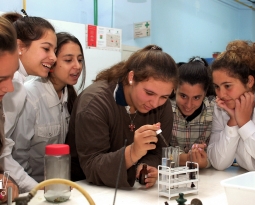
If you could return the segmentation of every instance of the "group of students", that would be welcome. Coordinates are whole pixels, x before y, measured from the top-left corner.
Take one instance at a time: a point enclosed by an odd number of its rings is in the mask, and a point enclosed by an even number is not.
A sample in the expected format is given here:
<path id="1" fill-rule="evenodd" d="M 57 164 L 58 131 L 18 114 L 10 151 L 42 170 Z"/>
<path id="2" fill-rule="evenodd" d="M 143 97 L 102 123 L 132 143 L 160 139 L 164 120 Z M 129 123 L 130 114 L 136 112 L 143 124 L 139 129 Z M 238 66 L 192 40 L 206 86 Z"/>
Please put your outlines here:
<path id="1" fill-rule="evenodd" d="M 2 103 L 3 117 L 1 127 L 3 133 L 1 137 L 1 164 L 2 172 L 9 171 L 11 177 L 9 183 L 13 185 L 13 196 L 17 196 L 19 192 L 26 192 L 32 189 L 39 182 L 44 180 L 44 158 L 45 148 L 46 144 L 64 143 L 68 129 L 69 120 L 73 105 L 77 95 L 73 86 L 77 83 L 79 76 L 82 75 L 82 79 L 80 88 L 83 88 L 85 81 L 85 64 L 82 46 L 77 38 L 68 33 L 62 32 L 56 34 L 53 26 L 45 19 L 38 17 L 32 17 L 15 13 L 5 13 L 1 18 L 0 38 L 1 40 L 1 55 L 0 70 L 1 82 L 3 85 L 1 99 Z M 25 79 L 30 75 L 33 76 L 30 81 Z M 8 75 L 3 72 L 8 69 Z M 6 198 L 1 195 L 1 199 L 6 200 Z"/>
<path id="2" fill-rule="evenodd" d="M 11 183 L 22 192 L 30 191 L 36 184 L 44 180 L 43 169 L 44 148 L 48 144 L 67 143 L 71 150 L 71 179 L 75 181 L 84 179 L 93 184 L 115 187 L 118 174 L 120 168 L 119 187 L 133 186 L 144 163 L 148 165 L 148 175 L 145 181 L 147 189 L 155 184 L 158 176 L 157 167 L 161 162 L 162 148 L 166 146 L 163 140 L 157 137 L 156 131 L 160 129 L 168 145 L 180 147 L 180 166 L 191 159 L 199 164 L 200 168 L 214 167 L 220 170 L 226 169 L 236 160 L 240 166 L 250 171 L 255 169 L 255 134 L 254 97 L 255 57 L 255 43 L 238 40 L 229 43 L 224 51 L 215 59 L 210 68 L 204 59 L 197 57 L 191 58 L 188 62 L 178 66 L 172 57 L 156 45 L 149 45 L 131 55 L 128 59 L 102 71 L 97 75 L 93 83 L 77 95 L 73 85 L 77 83 L 79 76 L 82 75 L 81 89 L 83 89 L 85 77 L 85 65 L 82 47 L 77 38 L 67 33 L 55 33 L 54 27 L 46 20 L 38 17 L 24 16 L 8 12 L 0 20 L 0 77 L 1 117 L 0 121 L 1 147 L 1 167 L 9 171 L 12 178 Z M 25 82 L 26 77 L 30 75 L 37 76 Z M 216 93 L 211 89 L 213 84 Z M 18 191 L 13 194 L 17 196 Z"/>

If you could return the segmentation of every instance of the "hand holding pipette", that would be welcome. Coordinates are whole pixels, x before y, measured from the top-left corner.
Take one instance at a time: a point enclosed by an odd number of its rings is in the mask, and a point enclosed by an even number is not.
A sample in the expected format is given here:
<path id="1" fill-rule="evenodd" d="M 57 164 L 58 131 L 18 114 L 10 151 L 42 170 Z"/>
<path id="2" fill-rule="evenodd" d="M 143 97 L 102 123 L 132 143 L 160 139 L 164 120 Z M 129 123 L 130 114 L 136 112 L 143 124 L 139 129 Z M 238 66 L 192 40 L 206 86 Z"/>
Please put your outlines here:
<path id="1" fill-rule="evenodd" d="M 17 184 L 11 179 L 10 179 L 8 170 L 7 172 L 4 172 L 4 174 L 0 174 L 0 179 L 1 179 L 0 183 L 3 183 L 1 184 L 0 193 L 0 201 L 2 202 L 6 202 L 8 198 L 9 198 L 9 202 L 11 198 L 13 201 L 13 199 L 17 197 L 18 197 L 19 193 L 19 190 Z M 11 195 L 13 196 L 9 197 L 11 196 L 8 197 L 8 187 L 12 187 L 12 191 Z"/>

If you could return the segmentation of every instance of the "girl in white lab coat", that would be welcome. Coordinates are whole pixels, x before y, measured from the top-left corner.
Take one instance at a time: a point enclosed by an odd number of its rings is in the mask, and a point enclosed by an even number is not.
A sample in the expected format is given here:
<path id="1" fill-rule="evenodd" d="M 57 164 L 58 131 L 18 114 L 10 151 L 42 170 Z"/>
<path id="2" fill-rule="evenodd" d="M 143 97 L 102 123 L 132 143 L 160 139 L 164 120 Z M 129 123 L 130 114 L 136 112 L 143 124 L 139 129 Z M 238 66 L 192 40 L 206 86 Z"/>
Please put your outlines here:
<path id="1" fill-rule="evenodd" d="M 228 44 L 226 50 L 216 58 L 212 65 L 212 75 L 217 97 L 216 100 L 217 106 L 214 107 L 214 111 L 211 136 L 208 148 L 208 155 L 212 165 L 219 170 L 223 170 L 231 166 L 235 158 L 240 166 L 250 171 L 255 171 L 255 119 L 254 110 L 255 72 L 255 43 L 237 40 Z"/>
<path id="2" fill-rule="evenodd" d="M 14 75 L 13 86 L 14 84 L 14 92 L 6 94 L 3 99 L 5 118 L 5 130 L 6 140 L 3 152 L 4 159 L 2 163 L 5 170 L 9 170 L 11 176 L 18 184 L 21 192 L 26 192 L 31 190 L 38 183 L 27 174 L 19 163 L 12 158 L 11 154 L 14 143 L 11 138 L 19 117 L 21 110 L 23 109 L 26 98 L 26 92 L 23 84 L 27 75 L 31 75 L 47 77 L 50 70 L 56 60 L 55 51 L 57 41 L 55 31 L 52 25 L 45 19 L 38 17 L 32 17 L 25 15 L 24 17 L 16 13 L 7 13 L 3 16 L 13 23 L 17 36 L 18 52 L 20 61 L 19 70 Z"/>
<path id="3" fill-rule="evenodd" d="M 26 172 L 38 182 L 44 181 L 44 165 L 45 146 L 49 144 L 54 144 L 65 143 L 65 140 L 68 129 L 70 115 L 74 101 L 77 96 L 76 92 L 73 86 L 77 83 L 79 77 L 82 73 L 82 82 L 80 86 L 83 88 L 85 76 L 85 65 L 82 47 L 77 38 L 67 33 L 57 33 L 57 48 L 56 52 L 57 60 L 50 73 L 48 78 L 37 77 L 25 82 L 25 86 L 27 93 L 27 99 L 15 129 L 12 136 L 15 141 L 15 146 L 13 152 L 13 158 L 19 162 L 24 168 Z"/>

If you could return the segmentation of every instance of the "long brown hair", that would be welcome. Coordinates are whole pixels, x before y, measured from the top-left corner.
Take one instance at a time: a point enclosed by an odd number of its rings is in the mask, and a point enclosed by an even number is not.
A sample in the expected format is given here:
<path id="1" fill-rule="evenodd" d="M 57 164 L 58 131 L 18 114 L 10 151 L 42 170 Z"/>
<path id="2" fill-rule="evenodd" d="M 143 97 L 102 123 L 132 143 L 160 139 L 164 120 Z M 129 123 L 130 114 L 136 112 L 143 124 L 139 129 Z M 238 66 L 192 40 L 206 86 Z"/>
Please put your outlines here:
<path id="1" fill-rule="evenodd" d="M 142 49 L 137 51 L 130 56 L 128 60 L 118 63 L 107 69 L 100 72 L 96 77 L 97 78 L 93 81 L 106 80 L 109 82 L 122 82 L 124 86 L 128 84 L 127 74 L 131 71 L 135 72 L 134 73 L 134 78 L 133 78 L 135 82 L 140 82 L 145 80 L 151 77 L 155 79 L 162 80 L 167 82 L 170 81 L 176 84 L 177 78 L 177 67 L 175 62 L 172 57 L 168 54 L 162 51 L 160 47 L 156 45 L 148 45 Z"/>
<path id="2" fill-rule="evenodd" d="M 82 80 L 78 90 L 82 90 L 84 88 L 85 82 L 86 69 L 85 64 L 85 60 L 82 46 L 78 39 L 74 36 L 66 32 L 60 32 L 56 34 L 57 38 L 57 44 L 56 53 L 55 53 L 57 58 L 62 47 L 66 44 L 72 42 L 78 45 L 80 48 L 83 57 L 82 70 L 82 74 L 81 72 L 82 78 Z M 77 96 L 77 94 L 74 88 L 75 87 L 71 85 L 67 85 L 68 94 L 67 105 L 69 113 L 71 114 L 74 102 Z M 54 79 L 50 72 L 49 74 L 49 78 L 51 78 L 51 81 L 54 82 Z M 53 65 L 56 66 L 56 65 L 57 64 Z"/>

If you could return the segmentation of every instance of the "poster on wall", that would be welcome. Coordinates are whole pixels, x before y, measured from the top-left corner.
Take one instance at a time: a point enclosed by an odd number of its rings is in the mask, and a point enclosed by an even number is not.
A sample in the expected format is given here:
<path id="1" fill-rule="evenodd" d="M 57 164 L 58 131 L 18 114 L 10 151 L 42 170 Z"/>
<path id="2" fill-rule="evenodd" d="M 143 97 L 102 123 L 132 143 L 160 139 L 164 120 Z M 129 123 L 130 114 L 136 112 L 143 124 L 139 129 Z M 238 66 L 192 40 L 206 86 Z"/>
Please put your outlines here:
<path id="1" fill-rule="evenodd" d="M 87 36 L 86 42 L 87 40 L 87 48 L 92 49 L 110 50 L 121 51 L 121 29 L 111 28 L 98 26 L 92 25 L 85 25 L 87 26 L 86 30 Z"/>
<path id="2" fill-rule="evenodd" d="M 97 45 L 97 26 L 92 25 L 88 25 L 87 28 L 87 33 L 88 39 L 87 37 L 88 41 L 87 39 L 87 45 L 90 47 L 96 47 Z"/>
<path id="3" fill-rule="evenodd" d="M 150 21 L 146 21 L 144 22 L 134 23 L 134 38 L 138 38 L 151 36 L 150 35 L 151 22 Z"/>

